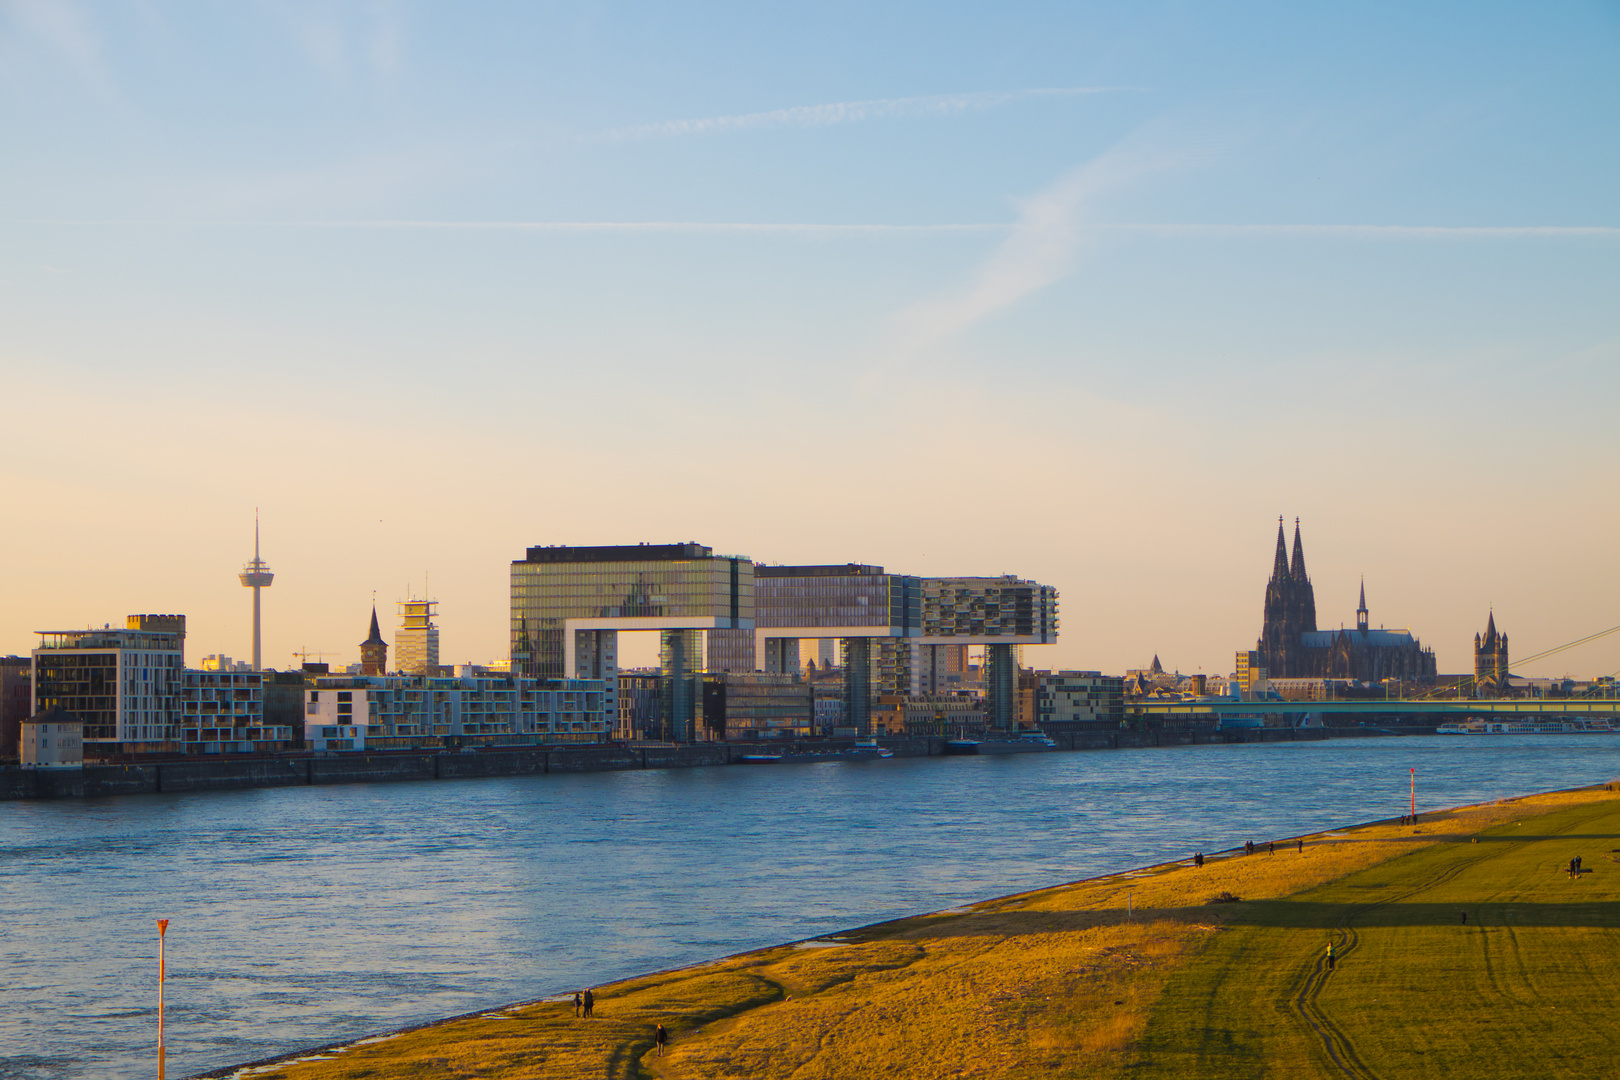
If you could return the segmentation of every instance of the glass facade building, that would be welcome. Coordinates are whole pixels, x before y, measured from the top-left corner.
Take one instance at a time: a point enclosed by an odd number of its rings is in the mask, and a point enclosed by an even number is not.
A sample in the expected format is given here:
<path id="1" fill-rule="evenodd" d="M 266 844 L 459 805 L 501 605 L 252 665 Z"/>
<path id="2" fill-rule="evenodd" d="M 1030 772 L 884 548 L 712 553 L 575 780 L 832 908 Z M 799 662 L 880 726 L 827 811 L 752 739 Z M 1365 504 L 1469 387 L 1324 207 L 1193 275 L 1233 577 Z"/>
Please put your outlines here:
<path id="1" fill-rule="evenodd" d="M 584 547 L 533 547 L 511 566 L 511 652 L 513 672 L 535 678 L 599 678 L 610 688 L 603 705 L 611 724 L 617 717 L 617 632 L 661 630 L 664 675 L 673 681 L 661 702 L 670 728 L 692 738 L 701 696 L 690 689 L 690 673 L 703 668 L 703 644 L 692 631 L 752 631 L 755 614 L 753 561 L 741 556 L 716 556 L 707 545 L 687 544 Z"/>
<path id="2" fill-rule="evenodd" d="M 35 714 L 59 707 L 83 723 L 84 752 L 88 758 L 103 753 L 158 750 L 175 741 L 183 668 L 184 617 L 180 616 L 129 616 L 128 628 L 40 633 L 41 643 L 32 656 L 32 682 Z"/>

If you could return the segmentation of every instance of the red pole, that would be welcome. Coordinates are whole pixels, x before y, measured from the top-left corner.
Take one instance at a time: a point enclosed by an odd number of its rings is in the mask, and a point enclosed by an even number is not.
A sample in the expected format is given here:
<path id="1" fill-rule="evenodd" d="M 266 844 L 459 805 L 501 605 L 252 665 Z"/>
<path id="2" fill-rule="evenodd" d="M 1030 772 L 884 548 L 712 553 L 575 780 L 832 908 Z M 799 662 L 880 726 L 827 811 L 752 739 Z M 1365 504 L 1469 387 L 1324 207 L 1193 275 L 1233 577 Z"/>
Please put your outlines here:
<path id="1" fill-rule="evenodd" d="M 164 986 L 166 975 L 164 948 L 168 919 L 159 919 L 157 923 L 160 935 L 159 956 L 158 1021 L 158 1080 L 164 1080 L 165 1074 L 164 1011 Z"/>
<path id="2" fill-rule="evenodd" d="M 1415 823 L 1416 814 L 1415 805 L 1415 767 L 1408 770 L 1410 771 L 1411 798 L 1411 813 Z"/>

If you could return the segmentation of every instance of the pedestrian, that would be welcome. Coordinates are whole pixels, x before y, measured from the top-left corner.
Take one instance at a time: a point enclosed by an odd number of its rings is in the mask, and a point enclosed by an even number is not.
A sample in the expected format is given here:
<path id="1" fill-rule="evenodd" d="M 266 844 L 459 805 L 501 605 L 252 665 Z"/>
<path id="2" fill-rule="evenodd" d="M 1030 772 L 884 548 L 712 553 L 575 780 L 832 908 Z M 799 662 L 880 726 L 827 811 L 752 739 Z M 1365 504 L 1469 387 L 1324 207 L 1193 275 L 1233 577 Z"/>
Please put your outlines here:
<path id="1" fill-rule="evenodd" d="M 573 996 L 573 1001 L 576 1019 L 582 1015 L 582 996 L 578 991 Z"/>
<path id="2" fill-rule="evenodd" d="M 1303 842 L 1302 838 L 1297 841 L 1298 849 L 1298 854 L 1303 854 Z"/>
<path id="3" fill-rule="evenodd" d="M 1200 852 L 1196 852 L 1194 858 L 1194 864 L 1196 868 L 1202 868 L 1204 864 L 1204 855 Z"/>
<path id="4" fill-rule="evenodd" d="M 655 1037 L 656 1056 L 662 1056 L 668 1040 L 667 1032 L 663 1024 L 658 1024 L 656 1028 Z"/>
<path id="5" fill-rule="evenodd" d="M 583 1015 L 590 1018 L 593 1014 L 594 1004 L 594 996 L 591 990 L 588 988 L 583 991 Z"/>
<path id="6" fill-rule="evenodd" d="M 1268 854 L 1275 856 L 1275 841 L 1269 843 L 1269 849 Z"/>
<path id="7" fill-rule="evenodd" d="M 1326 955 L 1327 968 L 1331 971 L 1335 968 L 1335 960 L 1334 943 L 1330 941 L 1328 947 Z"/>
<path id="8" fill-rule="evenodd" d="M 1467 925 L 1467 914 L 1465 910 L 1461 914 L 1461 921 L 1463 925 Z"/>

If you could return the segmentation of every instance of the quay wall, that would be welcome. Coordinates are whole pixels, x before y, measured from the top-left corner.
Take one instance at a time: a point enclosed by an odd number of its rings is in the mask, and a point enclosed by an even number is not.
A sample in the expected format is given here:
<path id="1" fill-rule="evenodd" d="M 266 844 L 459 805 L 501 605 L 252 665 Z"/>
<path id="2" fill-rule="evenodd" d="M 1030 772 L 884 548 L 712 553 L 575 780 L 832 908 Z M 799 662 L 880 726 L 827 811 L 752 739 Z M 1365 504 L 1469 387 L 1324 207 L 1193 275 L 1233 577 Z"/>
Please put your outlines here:
<path id="1" fill-rule="evenodd" d="M 811 743 L 707 743 L 672 746 L 591 746 L 454 753 L 346 753 L 329 756 L 241 757 L 115 765 L 87 765 L 83 769 L 33 770 L 11 765 L 0 766 L 0 800 L 218 791 L 274 787 L 539 775 L 728 765 L 768 747 L 774 753 L 848 747 L 852 739 Z M 1218 731 L 1211 729 L 1108 730 L 1077 724 L 1074 729 L 1049 732 L 1062 751 L 1084 751 L 1230 743 L 1261 743 L 1432 733 L 1432 727 L 1410 729 L 1348 728 L 1306 729 L 1272 728 Z M 942 756 L 946 739 L 935 736 L 882 738 L 897 757 Z"/>

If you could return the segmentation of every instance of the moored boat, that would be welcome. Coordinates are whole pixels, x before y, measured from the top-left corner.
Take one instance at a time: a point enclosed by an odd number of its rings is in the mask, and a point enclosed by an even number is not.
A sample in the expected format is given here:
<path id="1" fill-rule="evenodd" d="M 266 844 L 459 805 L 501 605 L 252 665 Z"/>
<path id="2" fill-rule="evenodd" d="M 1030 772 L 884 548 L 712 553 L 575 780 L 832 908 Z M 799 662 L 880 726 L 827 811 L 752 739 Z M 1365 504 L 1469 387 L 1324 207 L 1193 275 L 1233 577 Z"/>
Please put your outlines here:
<path id="1" fill-rule="evenodd" d="M 1056 742 L 1042 732 L 1025 732 L 1014 734 L 991 733 L 979 739 L 959 739 L 947 741 L 944 751 L 947 755 L 976 755 L 1044 752 L 1054 751 L 1058 748 Z"/>

